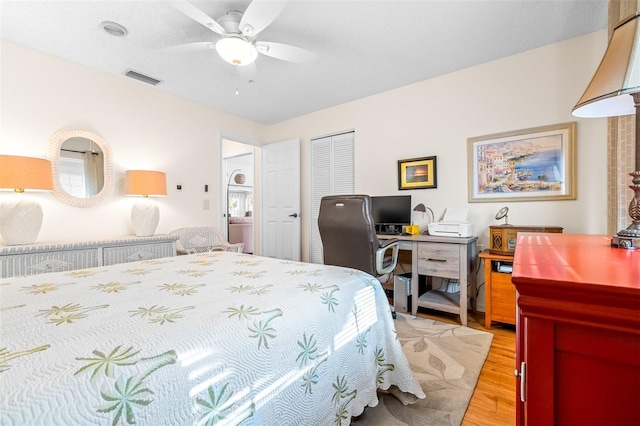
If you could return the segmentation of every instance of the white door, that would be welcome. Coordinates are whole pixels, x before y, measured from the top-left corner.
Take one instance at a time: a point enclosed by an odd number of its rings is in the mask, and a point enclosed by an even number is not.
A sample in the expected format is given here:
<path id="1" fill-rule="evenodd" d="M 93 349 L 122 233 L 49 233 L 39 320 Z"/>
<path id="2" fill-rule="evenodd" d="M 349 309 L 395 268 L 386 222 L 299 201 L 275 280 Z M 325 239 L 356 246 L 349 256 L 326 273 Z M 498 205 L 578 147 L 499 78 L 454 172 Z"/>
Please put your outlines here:
<path id="1" fill-rule="evenodd" d="M 262 256 L 299 261 L 301 248 L 300 235 L 300 144 L 298 139 L 263 145 L 262 150 L 262 187 L 263 193 L 262 200 Z"/>

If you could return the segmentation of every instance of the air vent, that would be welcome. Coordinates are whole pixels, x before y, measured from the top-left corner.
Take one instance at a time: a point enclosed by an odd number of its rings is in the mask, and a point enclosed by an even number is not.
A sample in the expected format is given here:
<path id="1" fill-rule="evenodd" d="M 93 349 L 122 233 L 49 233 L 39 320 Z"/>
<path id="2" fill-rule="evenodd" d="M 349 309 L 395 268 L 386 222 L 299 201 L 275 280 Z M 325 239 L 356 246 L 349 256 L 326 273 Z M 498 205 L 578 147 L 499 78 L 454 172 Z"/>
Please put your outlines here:
<path id="1" fill-rule="evenodd" d="M 122 25 L 114 22 L 108 21 L 102 21 L 101 24 L 102 29 L 110 35 L 117 37 L 123 37 L 128 34 L 128 30 Z"/>
<path id="2" fill-rule="evenodd" d="M 154 86 L 159 84 L 162 83 L 162 80 L 157 79 L 129 69 L 124 72 L 125 77 L 126 76 L 148 84 L 154 85 Z"/>

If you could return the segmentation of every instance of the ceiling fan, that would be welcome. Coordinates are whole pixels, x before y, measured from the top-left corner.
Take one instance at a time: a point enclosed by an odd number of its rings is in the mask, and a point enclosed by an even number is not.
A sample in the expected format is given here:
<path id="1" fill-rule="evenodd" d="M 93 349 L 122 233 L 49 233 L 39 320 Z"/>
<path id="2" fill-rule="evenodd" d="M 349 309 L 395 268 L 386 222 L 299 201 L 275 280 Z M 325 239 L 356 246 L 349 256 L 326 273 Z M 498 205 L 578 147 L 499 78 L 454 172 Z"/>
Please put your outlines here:
<path id="1" fill-rule="evenodd" d="M 290 62 L 306 62 L 314 60 L 318 55 L 307 50 L 288 44 L 257 40 L 257 36 L 278 17 L 286 5 L 287 1 L 259 0 L 253 0 L 244 12 L 233 10 L 229 11 L 215 20 L 186 0 L 171 2 L 174 8 L 217 34 L 221 37 L 215 43 L 209 42 L 188 43 L 190 47 L 214 48 L 223 60 L 237 67 L 243 67 L 253 64 L 259 54 Z"/>

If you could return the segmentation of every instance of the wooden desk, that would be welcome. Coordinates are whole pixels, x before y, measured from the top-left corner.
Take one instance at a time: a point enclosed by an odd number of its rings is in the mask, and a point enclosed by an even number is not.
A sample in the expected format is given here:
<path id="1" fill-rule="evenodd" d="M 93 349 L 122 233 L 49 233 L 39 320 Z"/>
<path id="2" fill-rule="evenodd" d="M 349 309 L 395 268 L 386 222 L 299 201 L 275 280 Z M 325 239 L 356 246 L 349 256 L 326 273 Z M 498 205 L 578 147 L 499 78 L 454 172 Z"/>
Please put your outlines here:
<path id="1" fill-rule="evenodd" d="M 451 313 L 459 314 L 462 325 L 467 325 L 468 300 L 471 299 L 471 307 L 475 311 L 476 295 L 476 279 L 475 268 L 477 264 L 477 251 L 476 247 L 477 237 L 460 238 L 425 235 L 403 236 L 379 235 L 380 239 L 396 238 L 400 240 L 400 250 L 411 250 L 412 254 L 412 315 L 416 315 L 418 307 L 422 307 Z M 460 284 L 460 294 L 429 290 L 419 296 L 418 275 L 433 276 L 458 280 Z M 467 283 L 471 283 L 468 290 Z"/>
<path id="2" fill-rule="evenodd" d="M 611 235 L 601 235 L 519 233 L 515 253 L 512 280 L 518 292 L 518 305 L 516 352 L 518 370 L 516 417 L 517 425 L 543 425 L 639 425 L 640 420 L 640 251 L 610 247 Z"/>
<path id="3" fill-rule="evenodd" d="M 492 320 L 494 321 L 516 325 L 516 291 L 511 280 L 511 273 L 499 272 L 496 269 L 496 262 L 513 262 L 513 256 L 497 254 L 492 254 L 488 248 L 479 254 L 480 258 L 484 259 L 485 281 L 485 328 L 489 330 Z"/>

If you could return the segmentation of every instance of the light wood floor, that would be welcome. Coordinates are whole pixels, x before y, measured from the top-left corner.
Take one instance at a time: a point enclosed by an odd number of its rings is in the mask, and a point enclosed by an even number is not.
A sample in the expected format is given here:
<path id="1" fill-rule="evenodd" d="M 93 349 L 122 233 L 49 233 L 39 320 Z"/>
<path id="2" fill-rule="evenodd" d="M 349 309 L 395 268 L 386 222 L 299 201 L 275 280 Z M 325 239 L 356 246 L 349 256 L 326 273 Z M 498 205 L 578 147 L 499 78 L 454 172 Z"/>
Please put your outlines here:
<path id="1" fill-rule="evenodd" d="M 514 375 L 515 365 L 515 327 L 493 322 L 489 330 L 484 329 L 484 313 L 469 313 L 468 324 L 469 328 L 492 332 L 494 336 L 490 350 L 480 375 L 479 380 L 462 423 L 463 426 L 481 426 L 490 425 L 494 426 L 507 425 L 511 426 L 515 425 L 515 392 L 516 380 Z M 421 309 L 418 313 L 419 317 L 429 318 L 449 323 L 459 323 L 458 316 Z"/>

